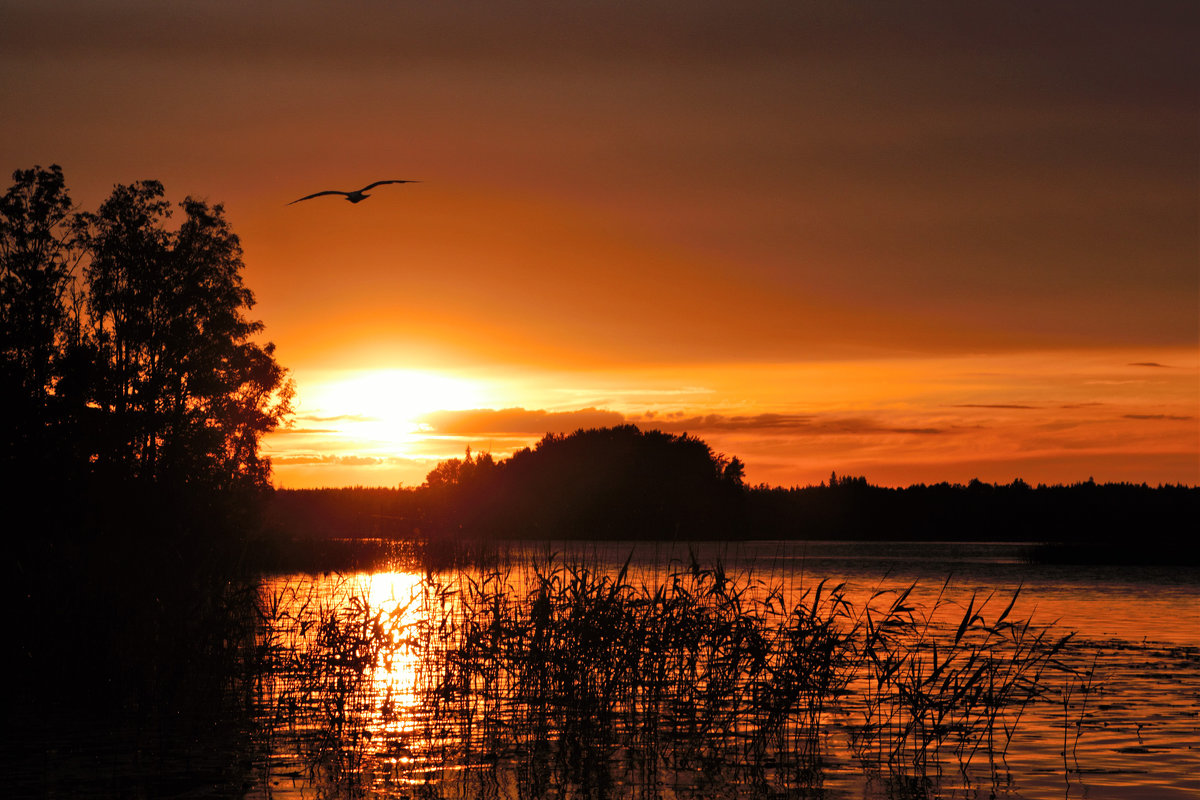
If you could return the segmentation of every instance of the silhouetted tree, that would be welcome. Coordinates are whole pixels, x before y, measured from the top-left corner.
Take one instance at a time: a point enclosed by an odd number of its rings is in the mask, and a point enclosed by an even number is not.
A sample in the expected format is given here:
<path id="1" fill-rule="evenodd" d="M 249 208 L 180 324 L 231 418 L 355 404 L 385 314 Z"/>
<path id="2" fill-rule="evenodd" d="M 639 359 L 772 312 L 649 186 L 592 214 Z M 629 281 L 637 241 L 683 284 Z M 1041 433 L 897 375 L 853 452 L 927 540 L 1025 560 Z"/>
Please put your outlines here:
<path id="1" fill-rule="evenodd" d="M 47 170 L 39 168 L 14 172 L 14 183 L 0 199 L 0 422 L 2 458 L 24 471 L 43 461 L 50 449 L 51 431 L 57 417 L 56 386 L 61 375 L 71 310 L 72 271 L 79 254 L 71 224 L 71 201 L 65 189 L 61 168 L 54 164 Z"/>
<path id="2" fill-rule="evenodd" d="M 0 464 L 21 477 L 12 491 L 16 503 L 31 487 L 52 481 L 87 481 L 96 488 L 132 481 L 209 493 L 267 486 L 270 464 L 258 453 L 261 436 L 278 426 L 290 410 L 291 386 L 270 345 L 255 342 L 263 324 L 246 317 L 255 299 L 242 280 L 242 250 L 220 207 L 190 197 L 181 204 L 182 220 L 170 226 L 172 210 L 156 180 L 117 186 L 96 213 L 74 213 L 60 167 L 17 171 L 0 204 Z M 62 491 L 84 491 L 80 484 L 62 487 Z"/>
<path id="3" fill-rule="evenodd" d="M 276 427 L 290 410 L 291 387 L 274 357 L 273 344 L 259 345 L 251 339 L 264 328 L 243 313 L 254 306 L 254 295 L 242 284 L 242 250 L 224 217 L 222 208 L 189 197 L 181 205 L 185 218 L 176 232 L 166 228 L 171 211 L 157 180 L 118 186 L 95 214 L 81 215 L 83 238 L 91 260 L 87 263 L 86 336 L 102 367 L 89 401 L 102 412 L 107 439 L 97 453 L 100 464 L 118 474 L 178 484 L 199 483 L 218 489 L 266 484 L 270 465 L 257 453 L 260 437 Z"/>
<path id="4" fill-rule="evenodd" d="M 35 741 L 76 740 L 75 721 L 104 720 L 107 748 L 123 747 L 149 763 L 169 762 L 167 752 L 194 752 L 205 730 L 221 741 L 231 712 L 245 710 L 251 687 L 243 682 L 257 619 L 254 586 L 243 582 L 248 495 L 268 483 L 269 462 L 258 454 L 261 436 L 279 424 L 289 409 L 292 389 L 270 346 L 254 342 L 263 325 L 246 317 L 255 300 L 242 281 L 242 251 L 219 206 L 188 198 L 176 225 L 160 184 L 150 181 L 117 187 L 95 214 L 75 214 L 59 166 L 18 171 L 0 201 L 0 534 L 10 558 L 4 601 L 20 693 L 15 718 L 34 720 Z M 161 795 L 164 783 L 140 794 Z"/>
<path id="5" fill-rule="evenodd" d="M 427 474 L 425 484 L 428 489 L 435 491 L 468 487 L 488 478 L 494 470 L 496 463 L 490 453 L 484 453 L 474 457 L 469 446 L 463 459 L 454 458 L 441 462 Z"/>
<path id="6" fill-rule="evenodd" d="M 744 487 L 745 470 L 745 464 L 737 457 L 733 457 L 726 460 L 723 454 L 717 457 L 718 464 L 721 466 L 721 474 L 722 480 L 731 485 L 739 487 Z"/>

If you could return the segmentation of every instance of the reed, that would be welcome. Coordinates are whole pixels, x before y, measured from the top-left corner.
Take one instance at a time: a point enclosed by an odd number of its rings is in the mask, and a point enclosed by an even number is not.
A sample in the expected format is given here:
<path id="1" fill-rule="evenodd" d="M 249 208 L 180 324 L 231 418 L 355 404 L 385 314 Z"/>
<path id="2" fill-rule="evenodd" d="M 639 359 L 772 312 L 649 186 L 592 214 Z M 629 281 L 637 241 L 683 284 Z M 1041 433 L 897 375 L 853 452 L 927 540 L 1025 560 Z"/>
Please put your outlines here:
<path id="1" fill-rule="evenodd" d="M 1095 670 L 1075 669 L 1065 657 L 1072 637 L 1011 617 L 1019 591 L 1003 606 L 991 595 L 955 608 L 943 588 L 929 607 L 914 602 L 915 584 L 899 591 L 878 591 L 857 606 L 844 585 L 793 586 L 795 576 L 731 574 L 719 563 L 703 565 L 693 556 L 647 578 L 629 561 L 614 569 L 597 558 L 565 558 L 548 552 L 527 561 L 426 574 L 407 597 L 382 605 L 347 583 L 320 595 L 286 583 L 267 598 L 262 692 L 267 749 L 288 750 L 308 771 L 353 793 L 375 780 L 426 780 L 434 797 L 485 792 L 484 782 L 517 786 L 517 796 L 536 796 L 552 785 L 564 796 L 585 796 L 608 784 L 631 787 L 648 797 L 750 792 L 807 796 L 819 792 L 831 739 L 845 744 L 864 767 L 910 797 L 933 791 L 948 764 L 969 781 L 973 762 L 983 754 L 995 776 L 1026 711 L 1033 704 L 1061 704 L 1066 716 L 1085 713 L 1076 698 L 1093 690 Z M 407 682 L 400 689 L 391 677 L 403 661 Z M 1065 737 L 1082 729 L 1065 720 Z"/>

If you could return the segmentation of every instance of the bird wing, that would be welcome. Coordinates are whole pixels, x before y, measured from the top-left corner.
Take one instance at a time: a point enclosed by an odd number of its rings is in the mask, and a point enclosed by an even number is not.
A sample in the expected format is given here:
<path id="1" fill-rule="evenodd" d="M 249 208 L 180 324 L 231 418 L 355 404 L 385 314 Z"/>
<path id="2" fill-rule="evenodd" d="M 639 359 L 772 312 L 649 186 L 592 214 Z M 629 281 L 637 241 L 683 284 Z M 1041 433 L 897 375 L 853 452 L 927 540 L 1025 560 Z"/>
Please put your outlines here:
<path id="1" fill-rule="evenodd" d="M 327 190 L 305 196 L 290 202 L 289 205 L 317 197 L 325 195 L 337 194 L 346 196 L 351 193 L 335 190 Z"/>
<path id="2" fill-rule="evenodd" d="M 422 181 L 410 180 L 380 180 L 382 181 L 377 181 L 358 191 L 365 192 L 377 186 L 385 184 L 402 183 L 420 182 Z"/>

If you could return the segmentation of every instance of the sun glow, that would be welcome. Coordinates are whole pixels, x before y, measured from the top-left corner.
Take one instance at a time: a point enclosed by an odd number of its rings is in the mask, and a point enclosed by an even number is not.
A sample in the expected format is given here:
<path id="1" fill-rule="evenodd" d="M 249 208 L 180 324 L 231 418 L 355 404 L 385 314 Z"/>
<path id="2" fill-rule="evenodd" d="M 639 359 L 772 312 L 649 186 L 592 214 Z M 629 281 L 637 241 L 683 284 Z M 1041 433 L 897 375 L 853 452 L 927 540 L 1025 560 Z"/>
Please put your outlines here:
<path id="1" fill-rule="evenodd" d="M 408 441 L 421 430 L 417 420 L 423 415 L 438 410 L 460 410 L 478 407 L 486 402 L 486 393 L 480 384 L 463 379 L 430 372 L 411 370 L 372 370 L 329 382 L 315 388 L 308 400 L 330 427 L 356 438 L 400 444 Z"/>

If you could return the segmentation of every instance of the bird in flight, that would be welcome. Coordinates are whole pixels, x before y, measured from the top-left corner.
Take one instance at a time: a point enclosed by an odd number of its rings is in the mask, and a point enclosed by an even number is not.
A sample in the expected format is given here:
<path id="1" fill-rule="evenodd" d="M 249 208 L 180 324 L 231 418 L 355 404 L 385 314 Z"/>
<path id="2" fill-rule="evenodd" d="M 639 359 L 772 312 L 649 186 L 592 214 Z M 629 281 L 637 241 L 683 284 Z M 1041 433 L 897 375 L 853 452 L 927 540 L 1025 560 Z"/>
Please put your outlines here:
<path id="1" fill-rule="evenodd" d="M 289 205 L 324 195 L 344 195 L 346 200 L 356 204 L 364 200 L 368 197 L 367 191 L 380 185 L 398 183 L 407 183 L 420 182 L 422 181 L 404 180 L 381 180 L 368 185 L 358 190 L 348 192 L 344 191 L 332 190 L 322 191 L 302 197 L 287 204 Z"/>

